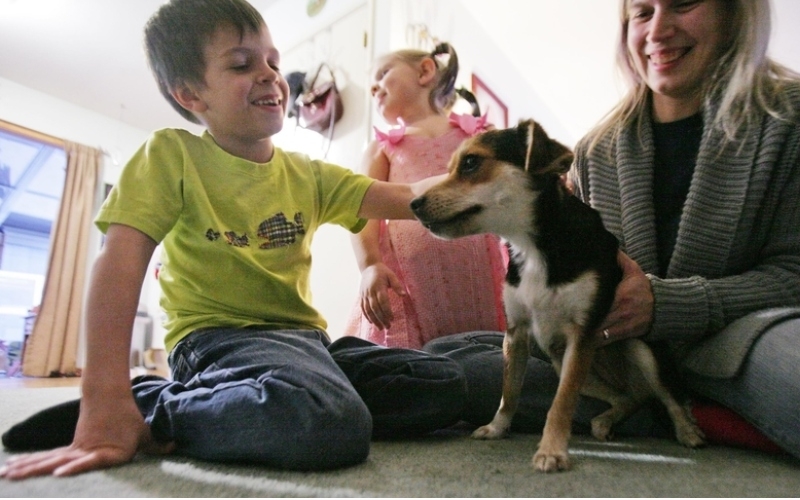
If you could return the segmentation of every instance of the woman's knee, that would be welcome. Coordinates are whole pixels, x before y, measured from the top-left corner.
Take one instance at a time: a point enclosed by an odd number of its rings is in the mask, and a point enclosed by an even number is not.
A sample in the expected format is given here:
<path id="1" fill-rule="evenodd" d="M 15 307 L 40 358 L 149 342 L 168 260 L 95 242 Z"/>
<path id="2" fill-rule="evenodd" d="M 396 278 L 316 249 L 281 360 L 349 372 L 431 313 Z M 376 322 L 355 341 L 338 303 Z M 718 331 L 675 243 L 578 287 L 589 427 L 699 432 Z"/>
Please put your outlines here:
<path id="1" fill-rule="evenodd" d="M 797 337 L 800 330 L 800 319 L 780 323 L 766 331 L 754 342 L 738 374 L 730 379 L 718 379 L 689 374 L 686 379 L 687 385 L 698 393 L 730 408 L 753 424 L 778 445 L 796 456 L 800 456 L 800 417 L 797 412 L 800 402 L 800 379 L 796 374 L 796 367 L 800 361 L 800 351 L 797 347 Z"/>
<path id="2" fill-rule="evenodd" d="M 357 386 L 360 394 L 369 408 L 374 421 L 373 437 L 396 437 L 423 434 L 447 427 L 457 422 L 467 401 L 467 387 L 466 378 L 460 366 L 454 361 L 442 356 L 434 356 L 413 351 L 405 351 L 406 357 L 399 353 L 391 370 L 371 380 L 361 380 Z"/>

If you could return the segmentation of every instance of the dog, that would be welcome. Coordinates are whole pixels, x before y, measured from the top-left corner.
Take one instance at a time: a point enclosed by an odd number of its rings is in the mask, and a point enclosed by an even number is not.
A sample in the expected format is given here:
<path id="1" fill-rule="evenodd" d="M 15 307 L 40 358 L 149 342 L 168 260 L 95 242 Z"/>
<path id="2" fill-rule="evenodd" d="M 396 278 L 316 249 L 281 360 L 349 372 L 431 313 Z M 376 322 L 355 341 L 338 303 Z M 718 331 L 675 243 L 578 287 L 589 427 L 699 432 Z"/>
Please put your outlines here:
<path id="1" fill-rule="evenodd" d="M 598 212 L 571 194 L 562 179 L 574 160 L 571 150 L 549 137 L 539 123 L 529 119 L 512 128 L 486 131 L 465 141 L 451 156 L 447 177 L 410 202 L 412 210 L 421 223 L 436 236 L 447 239 L 482 233 L 493 233 L 506 240 L 510 258 L 504 289 L 504 302 L 508 324 L 503 344 L 504 371 L 501 403 L 492 421 L 473 432 L 476 439 L 498 439 L 507 433 L 518 404 L 532 337 L 549 357 L 560 379 L 533 461 L 534 468 L 545 473 L 570 469 L 568 449 L 572 420 L 580 393 L 607 401 L 612 407 L 592 420 L 592 435 L 602 441 L 609 439 L 613 425 L 629 415 L 644 402 L 654 396 L 665 405 L 672 420 L 678 441 L 691 448 L 704 445 L 704 437 L 685 408 L 678 403 L 660 378 L 657 360 L 648 346 L 639 339 L 625 339 L 605 346 L 595 333 L 610 310 L 622 273 L 618 260 L 618 241 L 604 226 Z"/>

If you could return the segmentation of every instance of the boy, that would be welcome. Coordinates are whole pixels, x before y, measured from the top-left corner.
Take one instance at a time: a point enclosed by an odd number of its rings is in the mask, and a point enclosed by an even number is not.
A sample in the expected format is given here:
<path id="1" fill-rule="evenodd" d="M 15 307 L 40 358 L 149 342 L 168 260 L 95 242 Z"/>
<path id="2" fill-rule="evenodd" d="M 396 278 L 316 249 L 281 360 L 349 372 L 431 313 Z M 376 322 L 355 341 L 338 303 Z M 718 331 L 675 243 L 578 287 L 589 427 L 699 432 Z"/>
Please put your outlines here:
<path id="1" fill-rule="evenodd" d="M 459 368 L 449 360 L 416 351 L 383 348 L 348 337 L 331 344 L 324 330 L 325 322 L 309 303 L 310 239 L 319 224 L 331 222 L 358 232 L 368 218 L 410 218 L 411 186 L 375 182 L 344 169 L 274 148 L 270 137 L 282 128 L 289 87 L 279 72 L 279 56 L 263 18 L 244 0 L 173 0 L 160 8 L 144 29 L 148 59 L 162 93 L 182 116 L 207 127 L 201 138 L 174 128 L 156 131 L 130 161 L 95 221 L 106 234 L 105 245 L 94 266 L 87 306 L 88 347 L 78 422 L 71 446 L 9 459 L 0 476 L 13 479 L 45 474 L 67 475 L 127 462 L 139 451 L 172 452 L 207 460 L 256 462 L 274 467 L 307 470 L 348 466 L 366 460 L 371 436 L 428 432 L 455 422 L 465 400 L 466 383 Z M 149 377 L 134 382 L 132 398 L 128 361 L 130 337 L 142 282 L 151 256 L 159 241 L 164 249 L 160 279 L 173 381 Z M 23 438 L 42 430 L 23 426 Z"/>

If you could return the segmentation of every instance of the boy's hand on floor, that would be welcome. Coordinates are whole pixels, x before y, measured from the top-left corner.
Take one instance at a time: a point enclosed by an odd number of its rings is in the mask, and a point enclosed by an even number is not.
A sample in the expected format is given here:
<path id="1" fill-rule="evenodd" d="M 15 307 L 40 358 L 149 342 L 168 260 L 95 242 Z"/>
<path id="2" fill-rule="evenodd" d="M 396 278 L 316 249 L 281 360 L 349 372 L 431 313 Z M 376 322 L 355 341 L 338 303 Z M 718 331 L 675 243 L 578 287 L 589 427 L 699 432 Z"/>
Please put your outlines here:
<path id="1" fill-rule="evenodd" d="M 13 480 L 51 474 L 58 476 L 65 476 L 110 467 L 131 461 L 138 451 L 157 453 L 169 453 L 174 447 L 173 443 L 159 444 L 154 442 L 150 432 L 132 398 L 118 404 L 104 404 L 102 408 L 92 409 L 83 403 L 73 443 L 69 446 L 37 453 L 21 455 L 10 458 L 0 471 L 0 477 Z"/>

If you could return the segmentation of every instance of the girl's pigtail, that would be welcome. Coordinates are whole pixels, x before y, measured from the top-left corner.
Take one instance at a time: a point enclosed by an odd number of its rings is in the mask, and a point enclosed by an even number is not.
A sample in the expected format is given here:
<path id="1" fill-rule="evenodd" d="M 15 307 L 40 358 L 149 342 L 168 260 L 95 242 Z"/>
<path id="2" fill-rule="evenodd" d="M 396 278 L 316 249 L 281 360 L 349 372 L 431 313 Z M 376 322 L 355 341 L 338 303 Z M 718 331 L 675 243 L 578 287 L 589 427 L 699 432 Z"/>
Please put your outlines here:
<path id="1" fill-rule="evenodd" d="M 480 107 L 476 97 L 472 92 L 467 89 L 463 87 L 460 87 L 455 90 L 456 94 L 470 104 L 471 108 L 471 112 L 472 116 L 477 117 L 481 117 Z"/>
<path id="2" fill-rule="evenodd" d="M 456 98 L 455 87 L 455 83 L 458 72 L 458 58 L 455 50 L 448 42 L 440 42 L 434 49 L 430 55 L 437 64 L 437 71 L 439 66 L 436 56 L 447 54 L 449 56 L 447 64 L 442 70 L 441 74 L 437 83 L 431 94 L 431 105 L 438 110 L 448 110 L 454 103 Z"/>

